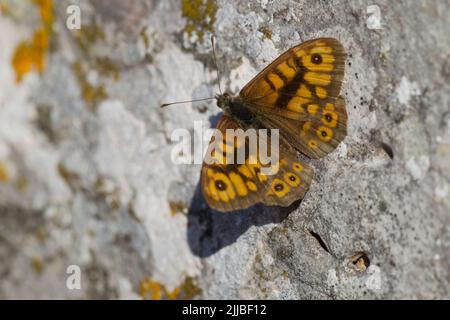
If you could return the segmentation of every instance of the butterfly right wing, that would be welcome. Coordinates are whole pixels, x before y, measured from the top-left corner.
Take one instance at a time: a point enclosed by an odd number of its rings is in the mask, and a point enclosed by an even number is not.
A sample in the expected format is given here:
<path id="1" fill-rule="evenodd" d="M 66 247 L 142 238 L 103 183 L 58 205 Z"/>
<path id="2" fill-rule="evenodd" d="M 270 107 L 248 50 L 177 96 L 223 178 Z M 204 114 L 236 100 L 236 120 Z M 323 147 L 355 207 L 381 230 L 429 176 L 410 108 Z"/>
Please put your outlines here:
<path id="1" fill-rule="evenodd" d="M 257 116 L 264 127 L 271 128 L 279 128 L 282 136 L 287 142 L 301 152 L 311 158 L 321 158 L 336 148 L 346 135 L 347 131 L 347 115 L 344 101 L 339 95 L 341 89 L 344 72 L 346 55 L 342 46 L 336 39 L 328 38 L 322 38 L 305 42 L 288 50 L 273 62 L 261 72 L 241 90 L 240 96 Z"/>

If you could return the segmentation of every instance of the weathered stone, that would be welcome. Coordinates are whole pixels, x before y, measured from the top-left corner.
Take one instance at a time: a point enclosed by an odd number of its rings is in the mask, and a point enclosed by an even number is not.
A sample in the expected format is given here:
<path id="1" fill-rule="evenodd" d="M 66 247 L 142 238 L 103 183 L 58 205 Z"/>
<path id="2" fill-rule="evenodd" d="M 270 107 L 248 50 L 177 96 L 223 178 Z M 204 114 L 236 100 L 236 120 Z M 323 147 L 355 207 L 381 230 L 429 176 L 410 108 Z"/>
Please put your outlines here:
<path id="1" fill-rule="evenodd" d="M 66 9 L 73 1 L 54 1 L 54 7 L 38 7 L 35 2 L 2 0 L 0 6 L 0 298 L 213 298 L 338 299 L 357 298 L 450 298 L 450 87 L 448 26 L 450 21 L 448 1 L 377 1 L 380 17 L 370 1 L 211 1 L 124 1 L 78 0 L 82 16 L 82 30 L 66 29 Z M 321 160 L 309 161 L 316 171 L 314 180 L 304 200 L 287 208 L 256 206 L 247 210 L 225 214 L 209 210 L 199 188 L 200 165 L 173 165 L 171 133 L 179 127 L 193 132 L 195 120 L 202 120 L 206 129 L 217 122 L 219 110 L 213 101 L 159 108 L 161 103 L 214 96 L 219 87 L 209 39 L 212 31 L 216 34 L 218 64 L 224 88 L 235 93 L 261 69 L 289 47 L 309 39 L 325 36 L 338 38 L 349 53 L 342 93 L 348 109 L 348 135 L 336 150 Z M 66 286 L 67 266 L 78 265 L 81 271 L 81 290 L 69 290 Z M 48 38 L 50 44 L 35 45 L 33 40 Z"/>

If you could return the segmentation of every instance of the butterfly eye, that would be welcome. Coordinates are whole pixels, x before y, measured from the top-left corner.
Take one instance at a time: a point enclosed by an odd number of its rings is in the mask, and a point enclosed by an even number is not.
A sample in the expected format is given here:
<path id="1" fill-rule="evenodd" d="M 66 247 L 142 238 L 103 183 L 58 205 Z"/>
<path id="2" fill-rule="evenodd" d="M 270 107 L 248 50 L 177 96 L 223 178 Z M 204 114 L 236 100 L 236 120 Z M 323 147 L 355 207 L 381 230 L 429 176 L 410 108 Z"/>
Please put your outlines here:
<path id="1" fill-rule="evenodd" d="M 323 123 L 329 127 L 336 127 L 338 118 L 338 116 L 335 112 L 329 111 L 325 111 L 322 117 L 321 122 Z"/>
<path id="2" fill-rule="evenodd" d="M 275 184 L 274 187 L 274 189 L 277 191 L 281 191 L 285 188 L 284 187 L 283 185 L 278 183 L 279 184 Z"/>
<path id="3" fill-rule="evenodd" d="M 227 185 L 221 180 L 217 180 L 215 183 L 217 189 L 221 191 L 223 191 L 227 189 Z"/>
<path id="4" fill-rule="evenodd" d="M 323 141 L 327 142 L 331 140 L 333 136 L 333 132 L 330 128 L 322 126 L 320 127 L 319 127 L 316 133 L 319 138 Z"/>
<path id="5" fill-rule="evenodd" d="M 300 183 L 300 178 L 296 175 L 293 173 L 286 173 L 284 176 L 285 181 L 290 185 L 294 187 L 297 187 Z"/>
<path id="6" fill-rule="evenodd" d="M 321 64 L 322 62 L 322 56 L 319 54 L 313 54 L 311 57 L 311 62 L 315 64 Z"/>
<path id="7" fill-rule="evenodd" d="M 303 168 L 300 163 L 296 162 L 293 164 L 293 169 L 298 172 L 300 172 L 304 169 Z"/>

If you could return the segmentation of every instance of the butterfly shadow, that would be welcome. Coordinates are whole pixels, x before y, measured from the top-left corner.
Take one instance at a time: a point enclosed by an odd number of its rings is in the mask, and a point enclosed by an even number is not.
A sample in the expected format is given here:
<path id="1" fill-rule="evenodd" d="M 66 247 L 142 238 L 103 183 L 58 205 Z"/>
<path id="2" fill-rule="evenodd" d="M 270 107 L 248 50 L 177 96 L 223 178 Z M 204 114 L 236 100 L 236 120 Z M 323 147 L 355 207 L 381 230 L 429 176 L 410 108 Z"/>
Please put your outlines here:
<path id="1" fill-rule="evenodd" d="M 188 219 L 187 238 L 191 251 L 197 256 L 202 257 L 207 257 L 232 244 L 252 226 L 260 226 L 272 223 L 278 223 L 284 220 L 290 213 L 296 209 L 301 201 L 296 201 L 290 206 L 285 208 L 270 206 L 266 206 L 259 204 L 253 206 L 247 209 L 230 212 L 220 212 L 210 209 L 203 196 L 200 185 L 198 185 L 191 202 L 188 212 Z"/>

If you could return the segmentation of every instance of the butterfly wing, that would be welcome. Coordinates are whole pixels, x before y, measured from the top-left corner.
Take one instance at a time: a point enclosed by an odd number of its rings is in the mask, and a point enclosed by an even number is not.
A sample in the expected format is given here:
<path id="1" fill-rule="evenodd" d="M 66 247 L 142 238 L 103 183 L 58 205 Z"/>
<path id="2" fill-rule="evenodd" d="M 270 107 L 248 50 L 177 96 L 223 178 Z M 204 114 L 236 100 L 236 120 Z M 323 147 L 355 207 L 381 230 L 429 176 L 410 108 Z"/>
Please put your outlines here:
<path id="1" fill-rule="evenodd" d="M 283 139 L 298 150 L 311 158 L 321 158 L 336 148 L 339 143 L 345 138 L 347 129 L 347 114 L 344 100 L 339 96 L 344 74 L 346 54 L 342 46 L 336 39 L 328 38 L 321 38 L 305 42 L 288 50 L 275 60 L 261 72 L 241 90 L 240 97 L 258 117 L 262 125 L 268 128 L 279 128 Z"/>
<path id="2" fill-rule="evenodd" d="M 327 103 L 324 108 L 319 108 L 315 114 L 308 114 L 305 119 L 298 120 L 288 119 L 280 115 L 276 115 L 269 117 L 265 117 L 262 121 L 267 128 L 281 128 L 282 139 L 311 158 L 315 159 L 320 158 L 333 151 L 345 137 L 347 133 L 347 114 L 345 108 L 345 102 L 339 96 L 333 104 Z"/>
<path id="3" fill-rule="evenodd" d="M 204 161 L 201 172 L 201 186 L 205 199 L 210 207 L 223 212 L 247 208 L 259 202 L 269 205 L 287 206 L 298 199 L 302 199 L 309 188 L 313 175 L 313 171 L 311 167 L 297 159 L 296 151 L 286 145 L 281 144 L 280 149 L 278 166 L 279 170 L 274 175 L 264 175 L 261 170 L 264 166 L 257 155 L 252 155 L 249 151 L 246 155 L 245 163 L 239 164 L 235 161 L 231 164 L 225 160 L 227 154 L 236 155 L 239 149 L 249 150 L 247 139 L 241 143 L 227 135 L 226 129 L 244 129 L 233 118 L 223 115 L 217 126 L 222 135 L 222 139 L 217 144 L 214 137 L 210 143 L 210 147 L 216 145 L 216 149 L 208 147 L 207 156 L 210 151 L 213 158 L 217 159 L 216 163 L 208 163 Z M 217 152 L 224 156 L 221 160 L 217 158 Z M 259 140 L 265 138 L 258 135 Z M 252 162 L 252 158 L 257 161 Z"/>

